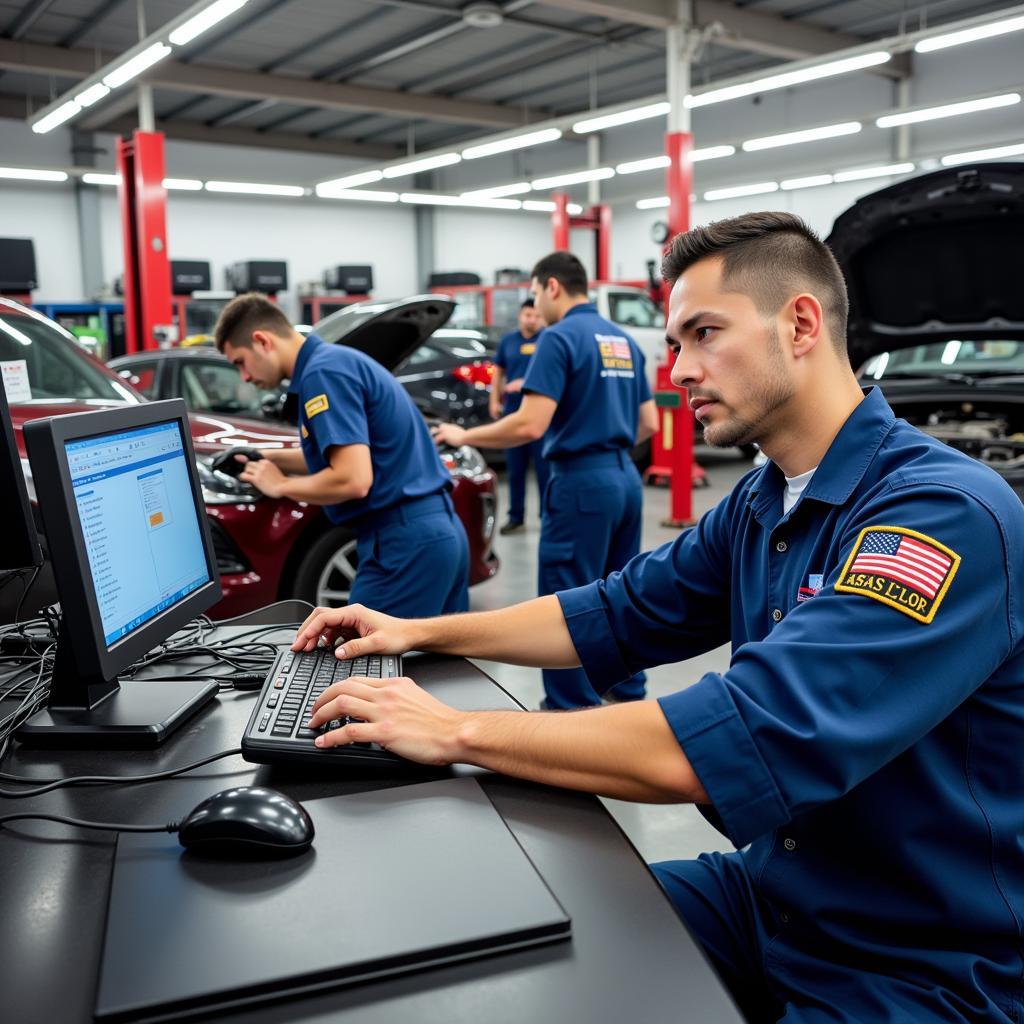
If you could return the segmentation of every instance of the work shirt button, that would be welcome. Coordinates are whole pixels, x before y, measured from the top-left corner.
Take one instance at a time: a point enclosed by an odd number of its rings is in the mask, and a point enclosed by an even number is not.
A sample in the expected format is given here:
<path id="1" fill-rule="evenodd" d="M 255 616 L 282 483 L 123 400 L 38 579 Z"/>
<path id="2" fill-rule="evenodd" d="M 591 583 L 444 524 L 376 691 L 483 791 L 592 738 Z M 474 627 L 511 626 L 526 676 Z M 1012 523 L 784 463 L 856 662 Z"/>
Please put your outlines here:
<path id="1" fill-rule="evenodd" d="M 773 622 L 780 622 L 783 616 L 783 612 L 779 608 L 773 609 L 771 615 Z"/>
<path id="2" fill-rule="evenodd" d="M 787 542 L 783 540 L 779 540 L 775 546 L 777 551 L 781 553 L 785 552 L 788 548 Z"/>
<path id="3" fill-rule="evenodd" d="M 788 925 L 790 921 L 790 916 L 785 912 L 781 912 L 779 915 L 779 919 L 780 923 L 784 925 Z"/>
<path id="4" fill-rule="evenodd" d="M 791 838 L 786 838 L 783 843 L 784 847 L 787 851 L 791 851 L 795 850 L 797 844 L 795 840 Z"/>

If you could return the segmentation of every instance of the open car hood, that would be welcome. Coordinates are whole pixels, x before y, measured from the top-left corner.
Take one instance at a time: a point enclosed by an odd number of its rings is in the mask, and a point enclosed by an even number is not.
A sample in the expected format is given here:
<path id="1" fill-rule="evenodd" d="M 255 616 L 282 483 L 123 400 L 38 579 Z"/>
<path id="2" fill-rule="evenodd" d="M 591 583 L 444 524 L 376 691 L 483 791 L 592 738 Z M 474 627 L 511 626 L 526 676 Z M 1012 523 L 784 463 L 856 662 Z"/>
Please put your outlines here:
<path id="1" fill-rule="evenodd" d="M 851 364 L 856 368 L 879 353 L 931 342 L 984 338 L 1024 339 L 1024 289 L 1020 280 L 1024 259 L 1024 163 L 985 163 L 945 169 L 907 180 L 861 198 L 838 218 L 827 241 L 844 272 L 850 296 L 849 347 Z"/>
<path id="2" fill-rule="evenodd" d="M 313 332 L 327 342 L 346 345 L 364 352 L 392 372 L 436 330 L 447 322 L 455 308 L 455 302 L 447 296 L 428 294 L 387 302 L 370 301 L 349 305 L 323 319 L 313 327 Z"/>

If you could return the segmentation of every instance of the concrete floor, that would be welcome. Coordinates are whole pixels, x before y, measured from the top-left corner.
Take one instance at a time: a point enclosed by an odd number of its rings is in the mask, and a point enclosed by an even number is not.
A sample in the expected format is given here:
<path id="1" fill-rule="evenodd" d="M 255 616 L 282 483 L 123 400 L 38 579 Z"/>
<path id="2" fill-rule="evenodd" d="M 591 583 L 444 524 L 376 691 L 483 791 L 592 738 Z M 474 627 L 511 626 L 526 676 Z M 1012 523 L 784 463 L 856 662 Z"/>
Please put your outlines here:
<path id="1" fill-rule="evenodd" d="M 642 855 L 649 861 L 690 858 L 704 851 L 733 849 L 727 840 L 709 825 L 692 806 L 641 805 L 607 799 L 606 805 Z M 537 548 L 540 531 L 536 488 L 531 474 L 527 499 L 527 530 L 495 540 L 502 567 L 494 578 L 471 589 L 471 610 L 495 609 L 536 596 Z M 699 515 L 721 501 L 752 464 L 734 451 L 700 451 L 710 485 L 693 491 L 694 515 Z M 655 698 L 672 693 L 692 683 L 709 671 L 723 671 L 729 664 L 729 650 L 727 645 L 706 655 L 676 665 L 660 666 L 648 672 L 648 696 Z M 526 706 L 535 709 L 544 695 L 539 670 L 479 660 L 478 664 Z M 679 531 L 660 525 L 669 510 L 669 490 L 647 486 L 644 497 L 643 550 L 649 550 L 675 538 Z M 504 511 L 507 506 L 507 485 L 502 474 L 500 483 L 499 522 L 504 521 Z"/>

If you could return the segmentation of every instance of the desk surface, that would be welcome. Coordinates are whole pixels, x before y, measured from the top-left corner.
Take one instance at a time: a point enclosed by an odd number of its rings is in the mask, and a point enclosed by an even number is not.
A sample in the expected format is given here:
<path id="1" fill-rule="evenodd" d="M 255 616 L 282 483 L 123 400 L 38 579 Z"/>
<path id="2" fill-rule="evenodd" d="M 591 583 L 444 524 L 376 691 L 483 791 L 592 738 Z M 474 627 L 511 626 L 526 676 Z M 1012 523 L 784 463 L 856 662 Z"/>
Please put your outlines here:
<path id="1" fill-rule="evenodd" d="M 736 1024 L 740 1017 L 635 849 L 598 799 L 480 772 L 479 779 L 505 821 L 574 921 L 572 941 L 510 953 L 218 1017 L 262 1024 L 303 1021 L 394 1022 L 650 1021 Z M 75 830 L 49 822 L 19 822 L 0 831 L 0 1018 L 14 1022 L 84 1022 L 92 1019 L 115 840 L 114 834 Z M 320 776 L 305 770 L 249 765 L 238 755 L 174 780 L 130 786 L 72 787 L 31 799 L 0 801 L 4 810 L 40 810 L 95 820 L 156 823 L 176 819 L 209 794 L 234 784 L 270 785 L 300 800 L 418 782 L 420 777 L 372 774 Z M 149 751 L 74 751 L 16 750 L 0 766 L 4 772 L 43 779 L 82 774 L 140 774 L 165 770 L 238 745 L 255 696 L 252 692 L 223 694 L 160 749 Z M 407 672 L 442 699 L 461 707 L 493 707 L 494 682 L 464 659 L 426 656 L 408 661 Z M 331 928 L 310 909 L 310 927 Z M 339 879 L 344 871 L 344 850 L 338 850 Z"/>

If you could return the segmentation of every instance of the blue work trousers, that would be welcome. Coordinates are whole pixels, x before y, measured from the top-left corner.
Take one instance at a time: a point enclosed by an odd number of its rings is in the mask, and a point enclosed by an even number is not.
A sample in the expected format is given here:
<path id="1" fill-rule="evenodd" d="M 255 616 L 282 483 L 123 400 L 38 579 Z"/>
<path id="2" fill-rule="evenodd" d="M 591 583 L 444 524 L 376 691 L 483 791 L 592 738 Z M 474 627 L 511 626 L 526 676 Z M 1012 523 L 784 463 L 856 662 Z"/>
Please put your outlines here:
<path id="1" fill-rule="evenodd" d="M 373 527 L 358 530 L 357 550 L 359 562 L 350 600 L 390 615 L 405 618 L 426 617 L 468 610 L 469 551 L 466 533 L 448 494 L 439 494 L 406 502 L 400 507 L 367 516 Z"/>
<path id="2" fill-rule="evenodd" d="M 1010 992 L 1001 998 L 986 996 L 975 985 L 985 971 L 980 957 L 972 964 L 968 953 L 946 961 L 965 980 L 962 992 L 938 962 L 931 965 L 924 951 L 908 948 L 901 952 L 898 945 L 914 938 L 911 932 L 892 937 L 892 956 L 887 967 L 874 955 L 869 963 L 848 947 L 837 951 L 781 908 L 773 908 L 760 896 L 740 854 L 711 853 L 693 860 L 652 863 L 651 869 L 750 1024 L 1006 1024 L 1016 1024 L 1022 1006 Z"/>
<path id="3" fill-rule="evenodd" d="M 525 501 L 526 479 L 529 466 L 532 461 L 537 481 L 541 504 L 541 516 L 543 512 L 543 497 L 549 474 L 549 465 L 542 455 L 542 440 L 506 450 L 506 463 L 509 491 L 509 506 L 508 517 L 511 522 L 525 522 Z"/>
<path id="4" fill-rule="evenodd" d="M 539 551 L 539 595 L 545 595 L 587 584 L 623 567 L 640 549 L 642 506 L 642 481 L 627 451 L 607 451 L 551 461 L 549 482 L 545 490 L 543 519 Z M 601 704 L 601 699 L 582 668 L 542 671 L 547 708 L 566 709 Z M 606 696 L 622 701 L 644 698 L 646 675 L 639 673 L 612 688 Z"/>

